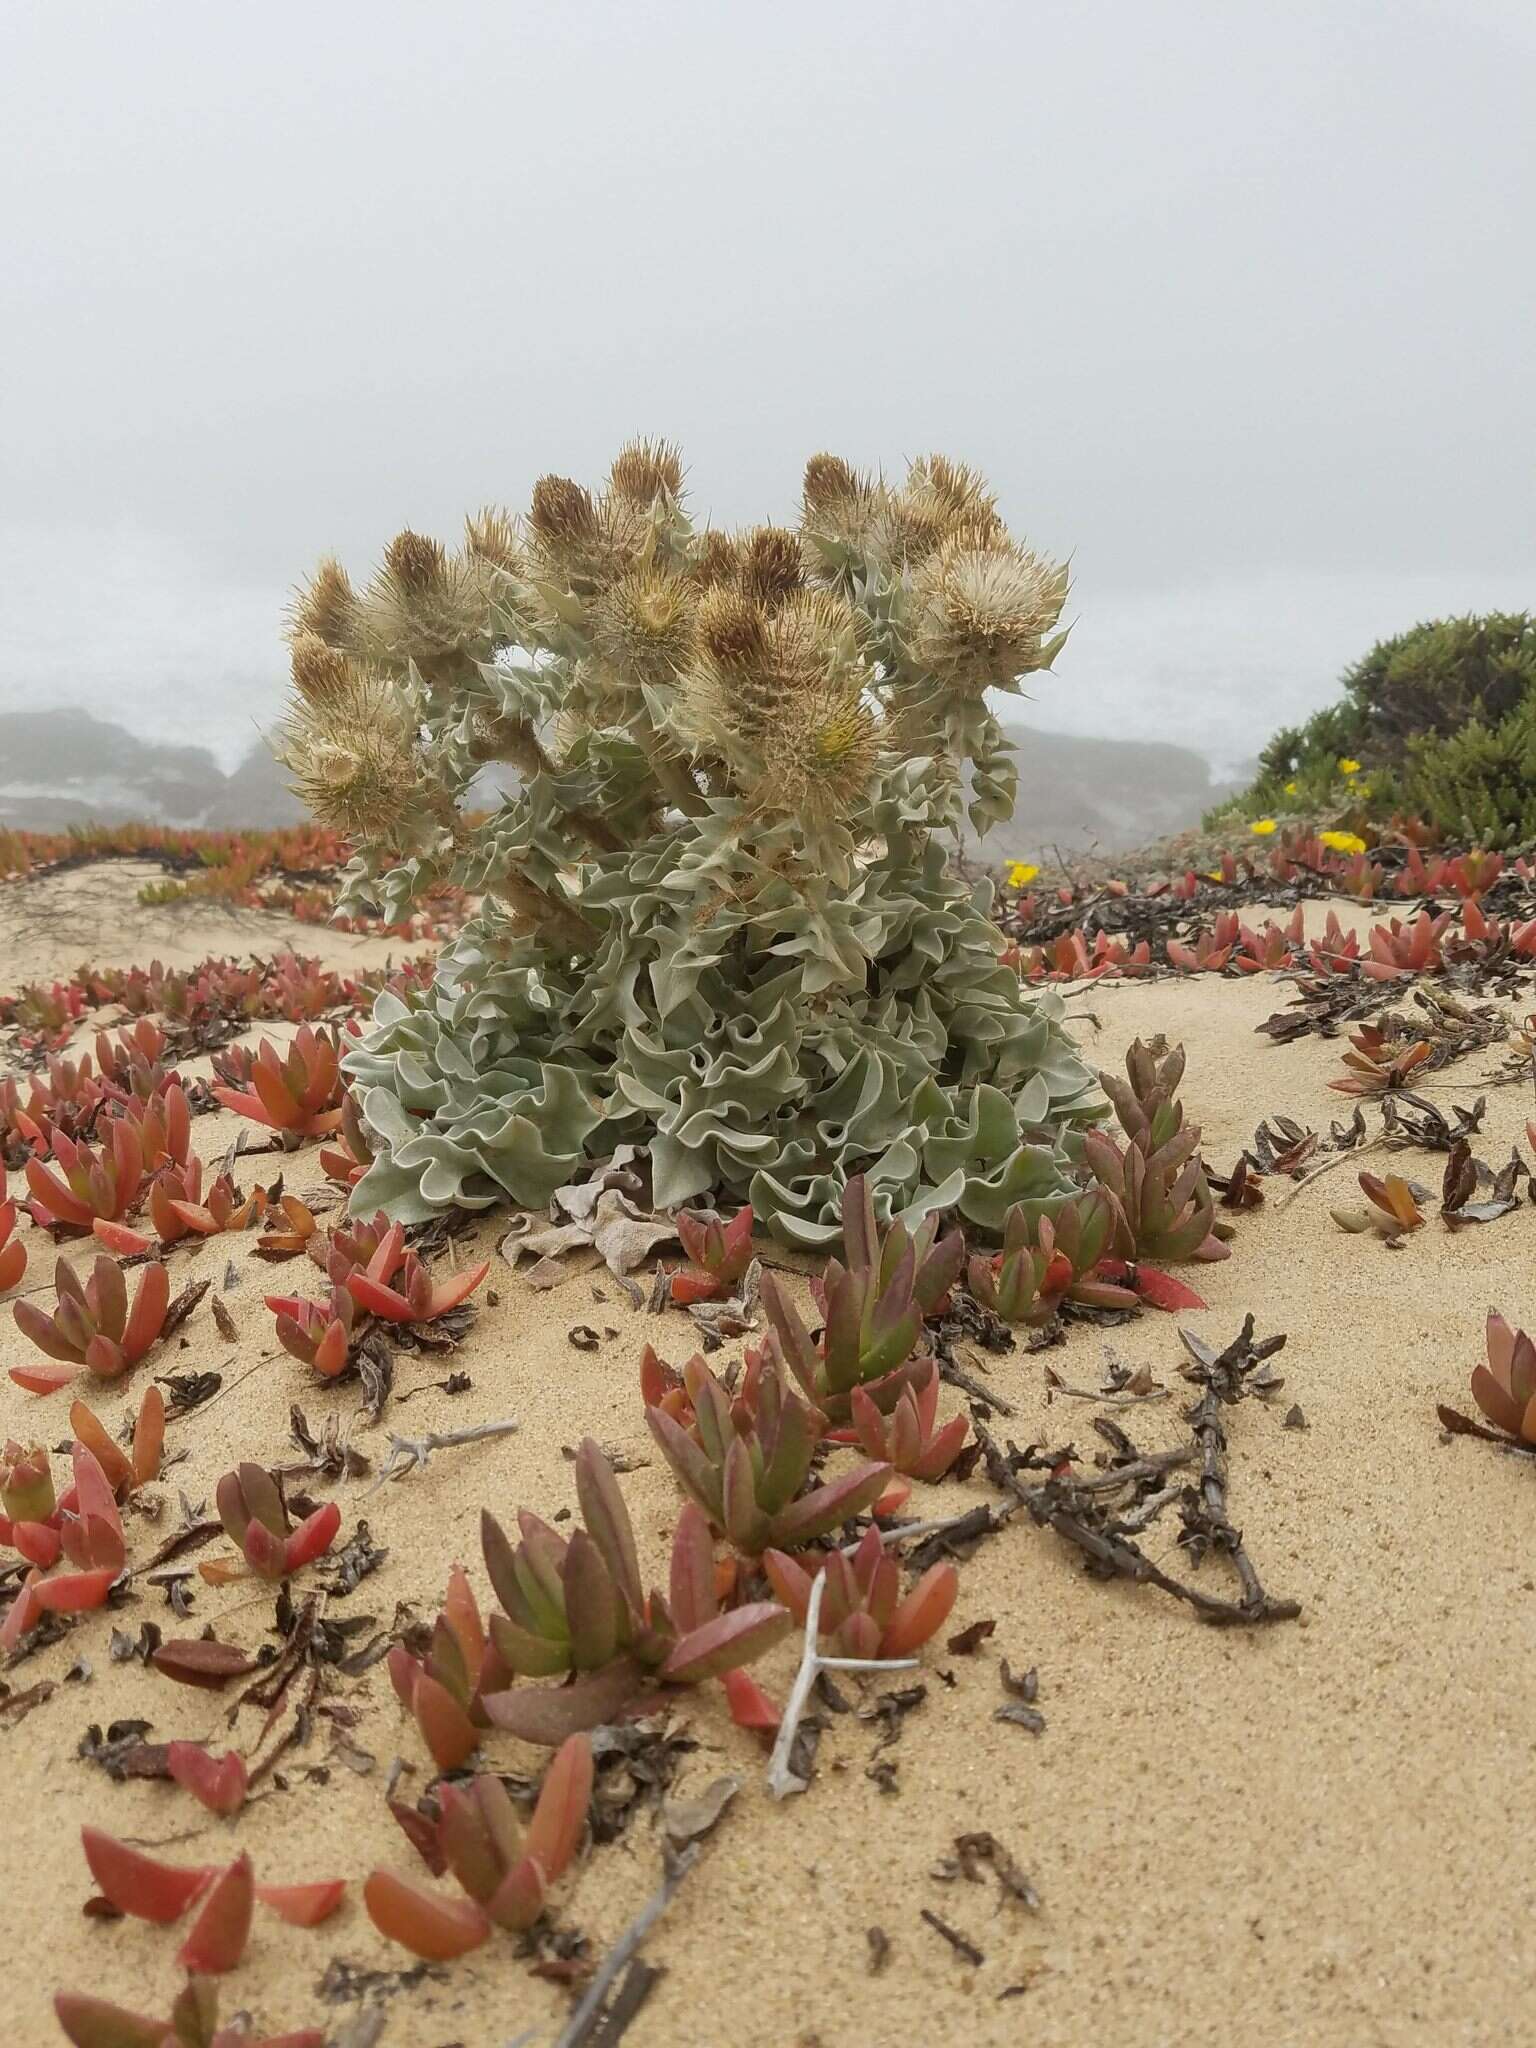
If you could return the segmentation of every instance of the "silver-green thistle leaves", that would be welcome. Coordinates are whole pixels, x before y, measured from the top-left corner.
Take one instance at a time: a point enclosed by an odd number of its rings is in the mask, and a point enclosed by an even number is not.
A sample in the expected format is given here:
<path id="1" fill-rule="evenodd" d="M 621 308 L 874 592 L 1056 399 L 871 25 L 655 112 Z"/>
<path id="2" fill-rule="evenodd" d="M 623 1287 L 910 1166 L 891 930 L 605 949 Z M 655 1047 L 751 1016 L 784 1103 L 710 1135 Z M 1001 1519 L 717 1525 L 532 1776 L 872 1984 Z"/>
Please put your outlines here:
<path id="1" fill-rule="evenodd" d="M 1072 1187 L 1058 1140 L 1103 1108 L 1061 1025 L 1059 1003 L 1022 992 L 978 894 L 949 874 L 939 838 L 966 803 L 981 826 L 1009 815 L 1014 787 L 1006 746 L 983 695 L 1048 661 L 1066 574 L 1014 545 L 979 475 L 939 455 L 920 458 L 896 487 L 823 454 L 807 465 L 800 530 L 765 525 L 726 535 L 690 524 L 676 449 L 639 440 L 621 450 L 603 487 L 545 476 L 522 523 L 494 510 L 469 519 L 459 551 L 406 531 L 360 596 L 336 564 L 324 564 L 294 607 L 295 707 L 282 749 L 307 797 L 360 840 L 346 900 L 399 915 L 433 881 L 454 880 L 483 900 L 423 997 L 379 1004 L 372 1030 L 348 1058 L 375 1153 L 356 1200 L 404 1219 L 507 1199 L 532 1207 L 622 1143 L 647 1147 L 657 1205 L 748 1200 L 775 1235 L 808 1245 L 835 1237 L 844 1185 L 863 1172 L 881 1222 L 949 1209 L 994 1229 L 1012 1204 L 1058 1205 Z M 521 781 L 490 816 L 472 823 L 451 814 L 486 761 L 509 762 Z"/>

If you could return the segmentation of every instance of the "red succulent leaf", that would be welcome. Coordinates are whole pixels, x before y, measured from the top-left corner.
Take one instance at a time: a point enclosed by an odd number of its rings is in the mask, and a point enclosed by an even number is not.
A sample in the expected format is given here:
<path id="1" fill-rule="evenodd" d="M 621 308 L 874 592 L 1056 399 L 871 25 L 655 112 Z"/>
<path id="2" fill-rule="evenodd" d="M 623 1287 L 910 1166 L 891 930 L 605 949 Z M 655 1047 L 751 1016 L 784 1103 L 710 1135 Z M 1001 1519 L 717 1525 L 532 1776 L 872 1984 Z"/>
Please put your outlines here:
<path id="1" fill-rule="evenodd" d="M 164 1925 L 178 1920 L 208 1881 L 208 1872 L 205 1866 L 184 1867 L 167 1864 L 150 1857 L 88 1824 L 81 1829 L 82 1845 L 92 1877 L 104 1897 L 122 1913 Z"/>
<path id="2" fill-rule="evenodd" d="M 255 1898 L 289 1925 L 308 1928 L 321 1924 L 338 1909 L 345 1895 L 346 1880 L 337 1879 L 289 1885 L 255 1885 Z"/>
<path id="3" fill-rule="evenodd" d="M 244 1761 L 236 1752 L 229 1751 L 217 1760 L 204 1745 L 174 1740 L 167 1747 L 166 1762 L 172 1779 L 210 1811 L 221 1816 L 228 1816 L 238 1811 L 244 1802 L 247 1788 L 247 1770 Z"/>
<path id="4" fill-rule="evenodd" d="M 54 1997 L 54 2012 L 67 2039 L 77 2048 L 164 2048 L 170 2036 L 165 2021 L 139 2015 L 101 1999 L 81 1993 L 59 1992 Z"/>
<path id="5" fill-rule="evenodd" d="M 756 1602 L 728 1611 L 684 1635 L 674 1646 L 660 1671 L 663 1679 L 677 1683 L 694 1683 L 757 1659 L 789 1632 L 793 1621 L 786 1609 L 775 1602 Z"/>
<path id="6" fill-rule="evenodd" d="M 554 1883 L 573 1858 L 585 1828 L 594 1775 L 592 1748 L 585 1734 L 575 1734 L 562 1743 L 546 1773 L 524 1840 L 524 1852 L 540 1866 L 545 1882 Z"/>
<path id="7" fill-rule="evenodd" d="M 251 1927 L 255 1893 L 251 1858 L 244 1852 L 214 1878 L 203 1897 L 198 1915 L 178 1954 L 178 1962 L 186 1970 L 200 1974 L 221 1974 L 236 1967 L 244 1954 Z"/>
<path id="8" fill-rule="evenodd" d="M 489 1936 L 493 1924 L 481 1908 L 470 1899 L 442 1897 L 388 1870 L 374 1870 L 364 1885 L 364 1904 L 377 1930 L 425 1960 L 448 1962 L 480 1946 Z"/>
<path id="9" fill-rule="evenodd" d="M 766 1732 L 778 1730 L 782 1716 L 781 1710 L 747 1670 L 737 1667 L 722 1673 L 722 1681 L 733 1723 L 744 1728 Z"/>

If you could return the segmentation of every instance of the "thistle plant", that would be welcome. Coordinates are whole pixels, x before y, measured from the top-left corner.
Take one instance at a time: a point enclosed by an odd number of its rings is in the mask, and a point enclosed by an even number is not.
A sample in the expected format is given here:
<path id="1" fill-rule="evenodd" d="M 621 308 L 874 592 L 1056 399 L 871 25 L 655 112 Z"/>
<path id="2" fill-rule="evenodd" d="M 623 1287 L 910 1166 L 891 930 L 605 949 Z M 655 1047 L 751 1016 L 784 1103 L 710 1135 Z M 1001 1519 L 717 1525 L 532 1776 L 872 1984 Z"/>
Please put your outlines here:
<path id="1" fill-rule="evenodd" d="M 846 1180 L 864 1171 L 880 1219 L 953 1209 L 989 1228 L 1024 1194 L 1067 1194 L 1062 1132 L 1099 1114 L 1097 1092 L 1063 1032 L 1056 998 L 1024 993 L 989 917 L 990 897 L 949 873 L 941 834 L 967 817 L 980 830 L 1011 815 L 1016 773 L 987 699 L 1053 662 L 1067 574 L 1011 539 L 980 476 L 939 456 L 916 461 L 900 485 L 861 477 L 831 455 L 808 464 L 800 526 L 727 534 L 693 525 L 675 451 L 636 441 L 621 451 L 601 491 L 545 476 L 520 522 L 494 511 L 469 520 L 459 548 L 404 531 L 363 587 L 326 562 L 298 597 L 290 626 L 294 699 L 278 750 L 317 817 L 357 843 L 342 905 L 397 921 L 433 887 L 455 883 L 481 901 L 426 987 L 377 997 L 371 1030 L 345 1056 L 365 1131 L 334 1159 L 361 1209 L 406 1221 L 510 1198 L 530 1208 L 622 1142 L 648 1146 L 656 1205 L 745 1204 L 781 1240 L 830 1242 Z M 517 785 L 487 816 L 471 815 L 476 776 L 499 765 Z"/>

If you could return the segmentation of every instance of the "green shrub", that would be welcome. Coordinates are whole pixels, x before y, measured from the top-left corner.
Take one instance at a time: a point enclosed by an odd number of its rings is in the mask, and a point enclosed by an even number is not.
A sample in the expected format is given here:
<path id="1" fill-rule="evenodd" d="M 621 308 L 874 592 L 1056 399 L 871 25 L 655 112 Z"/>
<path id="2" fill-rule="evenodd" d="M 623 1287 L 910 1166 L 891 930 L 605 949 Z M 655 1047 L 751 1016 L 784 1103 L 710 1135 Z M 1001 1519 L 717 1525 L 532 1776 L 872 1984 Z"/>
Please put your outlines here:
<path id="1" fill-rule="evenodd" d="M 1486 742 L 1536 693 L 1536 622 L 1527 615 L 1499 613 L 1426 622 L 1375 646 L 1343 675 L 1344 699 L 1319 711 L 1304 726 L 1279 730 L 1260 754 L 1260 774 L 1238 803 L 1241 816 L 1325 813 L 1349 801 L 1349 780 L 1340 763 L 1361 762 L 1374 813 L 1382 815 L 1401 805 L 1417 809 L 1444 830 L 1461 830 L 1461 817 L 1435 809 L 1456 788 L 1480 815 L 1488 815 L 1506 797 L 1518 743 L 1490 751 L 1478 741 L 1448 766 L 1434 748 L 1435 741 L 1448 741 L 1475 722 Z M 1485 760 L 1491 782 L 1477 795 L 1478 760 Z M 1436 763 L 1426 782 L 1424 763 Z"/>
<path id="2" fill-rule="evenodd" d="M 692 525 L 674 450 L 632 443 L 598 494 L 557 476 L 539 481 L 525 522 L 492 513 L 471 521 L 459 552 L 405 532 L 365 591 L 327 562 L 298 601 L 292 639 L 296 700 L 281 752 L 303 797 L 359 846 L 342 904 L 398 917 L 432 884 L 452 880 L 483 899 L 423 995 L 379 997 L 372 1030 L 347 1061 L 376 1150 L 355 1200 L 403 1219 L 506 1199 L 539 1207 L 587 1161 L 645 1146 L 657 1205 L 744 1197 L 782 1238 L 808 1245 L 834 1237 L 846 1179 L 865 1173 L 882 1217 L 948 1208 L 995 1228 L 1012 1202 L 1068 1193 L 1062 1135 L 1102 1109 L 1050 996 L 1028 997 L 1000 958 L 989 895 L 951 874 L 942 837 L 965 816 L 979 830 L 1012 815 L 1016 772 L 986 695 L 1052 663 L 1067 574 L 1011 540 L 980 477 L 938 456 L 914 462 L 900 490 L 819 455 L 807 467 L 799 531 L 762 527 L 735 536 Z M 514 766 L 520 786 L 486 817 L 463 808 L 483 764 Z"/>
<path id="3" fill-rule="evenodd" d="M 1486 846 L 1521 842 L 1536 837 L 1536 697 L 1534 693 L 1509 717 L 1492 729 L 1475 718 L 1450 737 L 1432 737 L 1411 745 L 1405 787 L 1406 804 L 1448 834 Z"/>

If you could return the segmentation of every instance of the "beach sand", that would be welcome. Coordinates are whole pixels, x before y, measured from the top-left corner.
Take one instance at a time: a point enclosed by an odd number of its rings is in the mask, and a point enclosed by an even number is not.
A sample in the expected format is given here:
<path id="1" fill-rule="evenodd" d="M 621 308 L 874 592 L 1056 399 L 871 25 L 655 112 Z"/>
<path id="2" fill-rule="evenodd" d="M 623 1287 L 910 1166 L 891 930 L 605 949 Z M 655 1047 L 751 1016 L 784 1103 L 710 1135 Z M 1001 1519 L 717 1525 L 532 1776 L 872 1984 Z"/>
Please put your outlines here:
<path id="1" fill-rule="evenodd" d="M 1178 1319 L 1220 1348 L 1251 1310 L 1261 1335 L 1286 1331 L 1283 1392 L 1231 1414 L 1231 1509 L 1271 1593 L 1301 1601 L 1301 1619 L 1261 1629 L 1214 1630 L 1153 1588 L 1095 1582 L 1058 1538 L 1017 1520 L 966 1563 L 953 1621 L 923 1656 L 925 1695 L 888 1747 L 880 1720 L 831 1715 L 808 1792 L 779 1807 L 766 1796 L 760 1744 L 730 1724 L 718 1686 L 680 1697 L 673 1712 L 695 1741 L 673 1789 L 685 1797 L 730 1772 L 742 1788 L 644 1952 L 665 1974 L 624 2037 L 627 2048 L 979 2048 L 979 2044 L 1471 2044 L 1524 2038 L 1536 1993 L 1526 1819 L 1536 1802 L 1536 1569 L 1529 1540 L 1536 1472 L 1484 1443 L 1442 1440 L 1434 1403 L 1464 1406 L 1488 1303 L 1531 1315 L 1532 1209 L 1452 1235 L 1434 1218 L 1399 1251 L 1337 1229 L 1328 1208 L 1356 1191 L 1349 1163 L 1298 1194 L 1274 1178 L 1224 1263 L 1187 1272 L 1211 1306 Z M 409 1801 L 433 1773 L 380 1665 L 325 1696 L 360 1716 L 345 1728 L 322 1713 L 235 1823 L 213 1820 L 166 1783 L 116 1783 L 75 1753 L 88 1725 L 141 1716 L 152 1734 L 257 1750 L 259 1717 L 110 1655 L 113 1628 L 273 1642 L 269 1592 L 198 1586 L 186 1625 L 147 1587 L 3 1676 L 0 1735 L 12 1967 L 7 2041 L 55 2040 L 50 1992 L 69 1985 L 163 2012 L 177 1988 L 177 1931 L 87 1917 L 82 1821 L 193 1863 L 251 1850 L 260 1880 L 353 1879 L 346 1907 L 316 1931 L 291 1930 L 263 1912 L 224 2002 L 270 2030 L 323 2023 L 341 2043 L 371 1997 L 383 1997 L 387 2048 L 553 2044 L 570 2003 L 566 1989 L 533 1975 L 504 1935 L 455 1965 L 419 1972 L 370 1927 L 357 1886 L 376 1864 L 421 1871 L 383 1802 L 393 1762 Z M 326 1616 L 433 1614 L 451 1562 L 463 1560 L 482 1595 L 478 1513 L 574 1506 L 570 1451 L 587 1433 L 646 1462 L 622 1479 L 648 1569 L 659 1576 L 678 1497 L 644 1427 L 636 1376 L 643 1341 L 679 1362 L 692 1348 L 688 1321 L 634 1311 L 604 1273 L 538 1293 L 498 1262 L 472 1332 L 452 1360 L 404 1355 L 381 1427 L 357 1424 L 358 1387 L 323 1388 L 276 1348 L 262 1293 L 311 1281 L 311 1266 L 264 1267 L 241 1237 L 171 1254 L 173 1284 L 212 1274 L 238 1329 L 222 1342 L 204 1302 L 179 1341 L 95 1404 L 114 1430 L 151 1371 L 217 1370 L 220 1394 L 171 1427 L 160 1521 L 129 1520 L 130 1556 L 143 1557 L 237 1458 L 286 1458 L 291 1402 L 318 1428 L 333 1413 L 377 1467 L 389 1437 L 515 1416 L 517 1435 L 445 1453 L 399 1484 L 311 1482 L 342 1504 L 344 1541 L 362 1515 L 389 1558 Z M 1280 1112 L 1323 1129 L 1350 1106 L 1329 1090 L 1342 1042 L 1273 1043 L 1253 1030 L 1290 989 L 1207 977 L 1066 991 L 1089 1058 L 1116 1067 L 1132 1037 L 1163 1031 L 1189 1052 L 1184 1097 L 1214 1166 L 1228 1167 L 1261 1118 Z M 268 918 L 136 909 L 125 864 L 0 890 L 0 988 L 96 960 L 173 960 L 294 945 L 344 967 L 389 949 Z M 1049 1352 L 982 1358 L 976 1368 L 1014 1410 L 993 1425 L 1013 1441 L 1091 1446 L 1101 1412 L 1153 1449 L 1181 1435 L 1177 1319 L 1151 1312 L 1123 1328 L 1076 1327 Z M 659 1881 L 659 1838 L 645 1813 L 561 1883 L 555 1912 L 601 1955 Z M 1036 1912 L 981 1882 L 935 1875 L 959 1835 L 986 1831 L 1006 1847 L 1040 1894 Z M 1073 1387 L 1098 1387 L 1107 1352 L 1152 1374 L 1170 1397 L 1125 1408 L 1048 1394 L 1047 1366 Z M 69 1397 L 32 1398 L 0 1379 L 0 1432 L 62 1442 Z M 997 1719 L 1000 1659 L 1038 1670 L 1042 1734 Z M 1477 1151 L 1496 1165 L 1523 1136 L 1527 1091 L 1494 1089 Z M 993 1497 L 980 1479 L 916 1490 L 919 1513 L 948 1513 Z M 318 1989 L 334 1959 L 386 1977 L 370 1992 L 327 2002 Z M 1439 1103 L 1473 1101 L 1493 1053 L 1430 1080 Z M 507 1219 L 492 1218 L 454 1246 L 458 1262 L 492 1254 Z M 216 1159 L 236 1126 L 225 1114 L 196 1121 L 195 1149 Z M 997 1627 L 975 1655 L 949 1654 L 943 1636 L 984 1618 Z M 506 1770 L 538 1769 L 541 1755 L 495 1735 L 486 1754 Z M 756 1673 L 782 1699 L 798 1653 L 788 1641 Z M 35 1237 L 25 1288 L 51 1300 L 49 1247 Z M 1182 1574 L 1172 1515 L 1153 1526 L 1148 1550 Z M 920 1916 L 926 1907 L 985 1957 L 968 1964 Z M 1443 1161 L 1411 1153 L 1393 1163 L 1436 1186 Z M 320 1183 L 312 1150 L 288 1163 L 292 1189 Z M 0 1366 L 31 1355 L 0 1314 Z M 9 1705 L 41 1680 L 56 1689 L 18 1720 Z M 473 1381 L 454 1397 L 430 1386 L 453 1368 Z M 1223 1566 L 1208 1561 L 1199 1582 L 1230 1592 Z M 600 1332 L 593 1351 L 569 1341 L 581 1322 Z M 874 1974 L 869 1929 L 890 1945 Z M 856 1707 L 885 1688 L 847 1684 Z"/>

